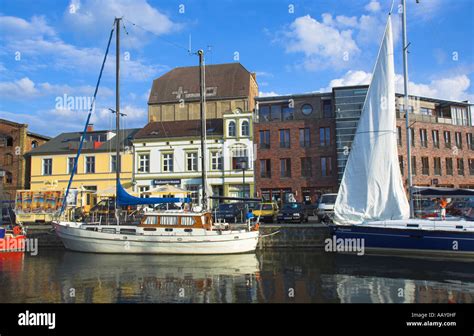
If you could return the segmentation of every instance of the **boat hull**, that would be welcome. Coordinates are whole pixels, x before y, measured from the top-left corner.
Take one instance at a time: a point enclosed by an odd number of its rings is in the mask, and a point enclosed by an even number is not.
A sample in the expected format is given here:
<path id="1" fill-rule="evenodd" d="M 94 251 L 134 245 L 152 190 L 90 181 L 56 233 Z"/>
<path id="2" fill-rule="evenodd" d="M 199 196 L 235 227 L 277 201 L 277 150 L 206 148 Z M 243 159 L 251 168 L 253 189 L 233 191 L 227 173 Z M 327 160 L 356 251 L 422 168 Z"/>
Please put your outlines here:
<path id="1" fill-rule="evenodd" d="M 373 252 L 382 252 L 388 254 L 400 254 L 435 255 L 453 257 L 463 257 L 474 258 L 474 232 L 434 230 L 412 229 L 378 227 L 358 225 L 335 225 L 330 227 L 332 236 L 336 239 L 363 239 L 364 243 L 364 249 Z"/>
<path id="2" fill-rule="evenodd" d="M 259 231 L 233 231 L 221 234 L 203 235 L 137 235 L 115 234 L 86 230 L 81 228 L 63 225 L 55 222 L 54 227 L 57 234 L 67 249 L 75 251 L 97 253 L 128 254 L 178 254 L 197 255 L 220 254 L 233 254 L 254 252 L 258 243 Z"/>

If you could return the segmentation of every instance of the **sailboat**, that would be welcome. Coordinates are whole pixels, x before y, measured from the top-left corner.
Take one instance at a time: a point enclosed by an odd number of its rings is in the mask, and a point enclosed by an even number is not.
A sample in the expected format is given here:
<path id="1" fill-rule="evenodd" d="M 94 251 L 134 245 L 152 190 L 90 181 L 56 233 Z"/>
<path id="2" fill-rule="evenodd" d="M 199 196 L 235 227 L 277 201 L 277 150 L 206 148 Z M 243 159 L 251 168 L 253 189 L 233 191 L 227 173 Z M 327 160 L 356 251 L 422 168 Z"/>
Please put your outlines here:
<path id="1" fill-rule="evenodd" d="M 116 177 L 116 225 L 103 225 L 99 223 L 78 222 L 63 220 L 53 221 L 53 227 L 66 248 L 74 251 L 100 253 L 149 254 L 230 254 L 255 252 L 260 235 L 257 224 L 253 226 L 249 224 L 243 229 L 231 229 L 227 223 L 214 223 L 212 214 L 207 208 L 205 165 L 203 165 L 203 205 L 199 211 L 192 209 L 188 210 L 148 211 L 144 212 L 138 223 L 121 222 L 119 214 L 119 208 L 125 206 L 134 206 L 153 205 L 163 203 L 190 203 L 190 198 L 140 198 L 130 195 L 123 187 L 120 181 L 120 141 L 116 141 L 117 146 L 116 151 L 117 162 Z M 120 97 L 119 93 L 120 69 L 120 28 L 121 18 L 116 18 L 114 27 L 111 32 L 108 45 L 103 64 L 106 59 L 114 29 L 116 30 L 116 111 L 116 136 L 119 137 L 120 121 Z M 205 121 L 203 117 L 203 97 L 205 90 L 203 82 L 203 50 L 198 51 L 200 61 L 201 117 L 203 126 L 201 127 L 202 159 L 205 163 L 204 141 L 205 137 Z M 75 162 L 77 164 L 92 110 L 91 106 L 79 147 Z M 73 167 L 65 197 L 66 198 L 77 167 Z M 100 80 L 101 74 L 99 78 L 94 96 L 94 100 Z"/>
<path id="2" fill-rule="evenodd" d="M 474 258 L 474 223 L 460 218 L 452 220 L 430 219 L 419 219 L 411 217 L 411 210 L 404 187 L 398 161 L 398 154 L 396 138 L 395 79 L 391 15 L 389 15 L 373 74 L 341 183 L 335 205 L 334 224 L 330 226 L 334 241 L 346 242 L 359 242 L 364 244 L 365 250 L 387 253 L 408 253 Z M 403 17 L 404 29 L 404 52 L 406 52 L 405 13 L 404 7 Z M 409 187 L 411 192 L 411 179 L 409 179 Z M 405 66 L 406 70 L 406 55 L 404 55 Z M 407 90 L 404 96 L 408 99 Z"/>

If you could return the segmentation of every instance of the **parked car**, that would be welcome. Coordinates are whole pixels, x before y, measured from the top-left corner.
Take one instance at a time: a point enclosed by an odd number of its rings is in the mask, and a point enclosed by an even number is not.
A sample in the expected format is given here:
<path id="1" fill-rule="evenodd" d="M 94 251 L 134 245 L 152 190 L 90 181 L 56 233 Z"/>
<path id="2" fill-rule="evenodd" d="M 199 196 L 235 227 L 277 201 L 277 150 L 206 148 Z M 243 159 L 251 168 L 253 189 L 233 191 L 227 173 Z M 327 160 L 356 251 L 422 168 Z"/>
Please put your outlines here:
<path id="1" fill-rule="evenodd" d="M 221 203 L 217 208 L 213 210 L 214 219 L 216 222 L 220 221 L 224 221 L 230 223 L 234 223 L 243 222 L 245 218 L 245 203 Z"/>
<path id="2" fill-rule="evenodd" d="M 301 203 L 288 203 L 283 205 L 277 216 L 277 222 L 297 222 L 301 223 L 304 222 L 308 222 L 309 218 L 309 215 L 307 210 L 305 204 Z"/>
<path id="3" fill-rule="evenodd" d="M 256 217 L 260 216 L 260 220 L 264 222 L 272 222 L 276 221 L 279 209 L 277 203 L 273 202 L 264 202 L 259 204 L 252 209 L 253 213 Z"/>
<path id="4" fill-rule="evenodd" d="M 325 219 L 325 217 L 332 216 L 334 213 L 334 206 L 336 201 L 337 195 L 336 193 L 333 193 L 329 194 L 325 194 L 321 195 L 316 212 L 317 220 L 321 221 Z"/>

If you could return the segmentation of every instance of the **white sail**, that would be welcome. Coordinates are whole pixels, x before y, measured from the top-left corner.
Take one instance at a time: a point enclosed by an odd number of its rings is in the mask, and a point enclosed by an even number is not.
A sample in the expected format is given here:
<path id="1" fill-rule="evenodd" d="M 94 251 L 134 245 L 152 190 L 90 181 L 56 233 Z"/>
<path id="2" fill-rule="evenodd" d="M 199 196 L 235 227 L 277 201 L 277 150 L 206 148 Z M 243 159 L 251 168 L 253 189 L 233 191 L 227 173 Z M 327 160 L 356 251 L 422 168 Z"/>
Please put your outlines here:
<path id="1" fill-rule="evenodd" d="M 393 47 L 391 20 L 389 16 L 385 32 L 359 122 L 340 187 L 335 206 L 335 216 L 334 221 L 338 224 L 358 224 L 369 221 L 409 218 L 409 206 L 405 192 L 398 162 L 395 101 L 395 83 Z"/>

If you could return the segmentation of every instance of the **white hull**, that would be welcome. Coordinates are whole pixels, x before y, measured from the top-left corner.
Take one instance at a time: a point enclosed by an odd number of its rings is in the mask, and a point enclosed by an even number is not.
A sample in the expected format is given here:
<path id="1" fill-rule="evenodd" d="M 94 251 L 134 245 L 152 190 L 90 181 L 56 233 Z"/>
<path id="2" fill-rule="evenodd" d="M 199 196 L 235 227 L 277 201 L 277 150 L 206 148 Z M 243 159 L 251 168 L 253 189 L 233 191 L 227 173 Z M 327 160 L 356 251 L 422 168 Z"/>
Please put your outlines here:
<path id="1" fill-rule="evenodd" d="M 84 227 L 93 227 L 89 225 L 85 226 L 75 223 L 53 223 L 56 232 L 66 248 L 74 251 L 98 253 L 143 254 L 182 254 L 195 255 L 218 254 L 232 254 L 254 252 L 258 243 L 259 231 L 234 230 L 224 231 L 215 231 L 197 230 L 192 234 L 177 230 L 173 233 L 160 232 L 151 234 L 144 232 L 141 228 L 126 226 L 94 226 L 98 231 L 88 230 Z M 136 234 L 127 234 L 100 232 L 101 230 L 111 228 L 128 229 L 132 228 L 137 230 Z"/>

